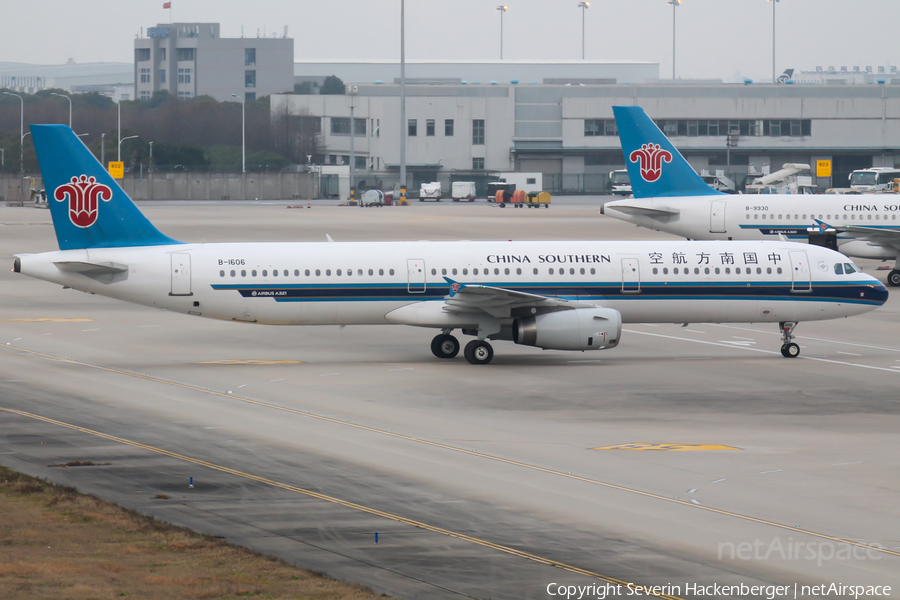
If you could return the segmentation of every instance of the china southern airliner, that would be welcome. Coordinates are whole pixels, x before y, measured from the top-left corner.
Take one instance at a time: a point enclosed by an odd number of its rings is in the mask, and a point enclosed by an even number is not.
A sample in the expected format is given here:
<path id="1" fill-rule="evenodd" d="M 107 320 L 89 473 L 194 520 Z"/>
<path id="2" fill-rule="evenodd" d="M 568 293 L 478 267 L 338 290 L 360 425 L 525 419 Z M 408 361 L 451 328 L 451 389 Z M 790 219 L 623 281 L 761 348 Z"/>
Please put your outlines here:
<path id="1" fill-rule="evenodd" d="M 623 322 L 778 322 L 783 336 L 782 355 L 792 358 L 800 353 L 792 334 L 798 321 L 842 318 L 870 311 L 887 301 L 887 289 L 834 250 L 780 241 L 724 242 L 671 241 L 224 243 L 183 243 L 163 235 L 142 214 L 68 126 L 35 124 L 32 129 L 60 251 L 16 255 L 14 271 L 81 291 L 195 316 L 268 325 L 403 324 L 440 330 L 430 347 L 437 358 L 453 359 L 461 349 L 453 330 L 472 337 L 463 354 L 471 364 L 488 364 L 494 355 L 489 340 L 503 340 L 545 349 L 586 351 L 612 348 L 620 344 Z"/>
<path id="2" fill-rule="evenodd" d="M 640 107 L 612 107 L 632 185 L 634 198 L 607 202 L 602 210 L 605 214 L 652 229 L 696 240 L 757 240 L 785 238 L 800 241 L 809 240 L 809 228 L 836 232 L 838 249 L 847 256 L 875 259 L 895 259 L 895 264 L 887 278 L 889 285 L 900 286 L 900 196 L 892 194 L 872 195 L 802 195 L 767 194 L 727 195 L 712 189 L 705 183 Z"/>

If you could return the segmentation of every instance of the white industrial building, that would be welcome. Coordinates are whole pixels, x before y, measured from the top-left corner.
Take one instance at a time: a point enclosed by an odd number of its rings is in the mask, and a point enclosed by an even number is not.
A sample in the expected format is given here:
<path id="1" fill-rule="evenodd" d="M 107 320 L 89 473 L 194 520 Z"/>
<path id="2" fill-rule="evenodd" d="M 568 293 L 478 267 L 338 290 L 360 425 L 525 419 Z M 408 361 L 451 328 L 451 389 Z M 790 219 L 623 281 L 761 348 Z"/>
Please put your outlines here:
<path id="1" fill-rule="evenodd" d="M 146 100 L 157 90 L 166 90 L 173 96 L 184 99 L 205 95 L 210 96 L 219 101 L 232 101 L 232 93 L 247 102 L 261 97 L 293 90 L 293 38 L 220 38 L 218 23 L 174 23 L 158 25 L 147 29 L 147 36 L 135 38 L 134 77 L 135 98 Z"/>
<path id="2" fill-rule="evenodd" d="M 407 85 L 406 123 L 399 123 L 399 84 L 355 84 L 356 96 L 278 95 L 272 97 L 273 121 L 287 114 L 318 119 L 324 163 L 350 164 L 349 116 L 352 104 L 357 126 L 354 144 L 358 180 L 390 185 L 397 180 L 400 135 L 406 136 L 408 184 L 414 190 L 421 181 L 466 179 L 501 171 L 542 172 L 545 189 L 574 192 L 603 190 L 609 171 L 624 165 L 611 108 L 615 105 L 639 105 L 658 122 L 696 169 L 724 170 L 737 181 L 753 167 L 779 167 L 786 162 L 815 164 L 815 160 L 832 160 L 833 176 L 815 181 L 821 187 L 845 187 L 847 175 L 856 168 L 900 165 L 900 86 L 889 84 L 855 85 L 694 84 L 572 85 L 485 83 Z"/>

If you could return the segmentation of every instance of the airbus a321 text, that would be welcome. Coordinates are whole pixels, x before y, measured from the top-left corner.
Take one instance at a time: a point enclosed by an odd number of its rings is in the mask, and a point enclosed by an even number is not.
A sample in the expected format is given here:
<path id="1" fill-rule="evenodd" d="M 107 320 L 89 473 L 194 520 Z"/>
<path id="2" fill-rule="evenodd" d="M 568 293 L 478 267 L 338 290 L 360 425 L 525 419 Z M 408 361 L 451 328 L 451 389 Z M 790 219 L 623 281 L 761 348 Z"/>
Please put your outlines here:
<path id="1" fill-rule="evenodd" d="M 887 279 L 891 286 L 900 286 L 900 201 L 896 195 L 803 195 L 767 194 L 729 195 L 710 189 L 641 107 L 613 107 L 627 168 L 632 182 L 634 198 L 607 202 L 602 210 L 607 215 L 642 226 L 696 240 L 759 240 L 784 238 L 803 242 L 809 240 L 809 229 L 831 230 L 836 233 L 837 249 L 851 257 L 895 260 L 895 264 Z"/>
<path id="2" fill-rule="evenodd" d="M 195 316 L 272 325 L 404 324 L 441 330 L 430 345 L 435 357 L 453 359 L 461 349 L 453 330 L 475 337 L 465 347 L 464 356 L 472 364 L 488 364 L 494 355 L 489 340 L 502 340 L 553 350 L 598 350 L 619 345 L 624 322 L 779 322 L 783 335 L 782 353 L 789 358 L 800 353 L 791 333 L 798 321 L 843 318 L 871 310 L 886 302 L 888 291 L 879 281 L 855 268 L 845 256 L 829 249 L 779 241 L 717 242 L 672 241 L 225 243 L 183 243 L 158 232 L 67 126 L 33 125 L 32 131 L 50 204 L 60 251 L 16 255 L 14 271 L 81 291 Z"/>

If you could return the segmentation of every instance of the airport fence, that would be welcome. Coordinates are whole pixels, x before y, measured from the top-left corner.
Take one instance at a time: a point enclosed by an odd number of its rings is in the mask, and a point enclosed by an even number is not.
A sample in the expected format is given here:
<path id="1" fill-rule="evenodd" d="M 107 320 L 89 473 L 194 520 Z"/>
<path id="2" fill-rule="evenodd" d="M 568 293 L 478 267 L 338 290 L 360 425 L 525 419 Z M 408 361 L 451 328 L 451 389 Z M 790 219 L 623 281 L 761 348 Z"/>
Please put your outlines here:
<path id="1" fill-rule="evenodd" d="M 119 182 L 127 194 L 136 200 L 271 200 L 310 199 L 319 197 L 319 178 L 314 174 L 302 172 L 270 173 L 180 173 L 128 174 Z M 41 176 L 37 174 L 7 174 L 0 174 L 0 199 L 10 203 L 34 201 L 34 196 L 44 188 Z"/>

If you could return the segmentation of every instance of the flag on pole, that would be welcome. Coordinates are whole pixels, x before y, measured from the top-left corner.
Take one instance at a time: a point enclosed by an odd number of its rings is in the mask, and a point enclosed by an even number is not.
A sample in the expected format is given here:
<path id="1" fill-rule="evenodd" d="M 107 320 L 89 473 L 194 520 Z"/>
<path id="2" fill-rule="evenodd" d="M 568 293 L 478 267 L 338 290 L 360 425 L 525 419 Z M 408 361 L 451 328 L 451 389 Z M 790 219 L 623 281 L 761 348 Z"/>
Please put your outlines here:
<path id="1" fill-rule="evenodd" d="M 171 2 L 166 2 L 163 4 L 163 8 L 166 9 L 171 9 Z"/>

